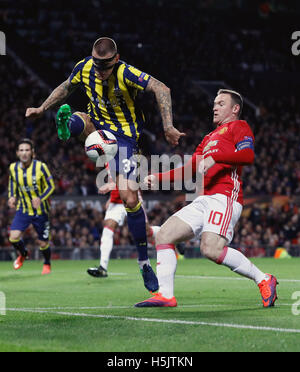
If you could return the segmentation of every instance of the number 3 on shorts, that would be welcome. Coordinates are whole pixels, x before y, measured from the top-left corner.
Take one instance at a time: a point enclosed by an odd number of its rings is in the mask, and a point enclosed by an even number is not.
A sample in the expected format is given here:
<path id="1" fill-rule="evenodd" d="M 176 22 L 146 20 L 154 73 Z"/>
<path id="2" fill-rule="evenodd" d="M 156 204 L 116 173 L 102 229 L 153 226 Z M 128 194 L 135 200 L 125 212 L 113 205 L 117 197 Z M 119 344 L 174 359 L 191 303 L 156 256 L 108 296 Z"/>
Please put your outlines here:
<path id="1" fill-rule="evenodd" d="M 212 223 L 211 224 L 219 226 L 221 224 L 223 217 L 223 213 L 212 210 L 210 213 L 209 220 L 208 218 L 208 223 Z"/>
<path id="2" fill-rule="evenodd" d="M 48 239 L 50 234 L 50 224 L 51 223 L 47 222 L 45 224 L 45 229 L 43 233 L 43 237 L 44 239 Z"/>

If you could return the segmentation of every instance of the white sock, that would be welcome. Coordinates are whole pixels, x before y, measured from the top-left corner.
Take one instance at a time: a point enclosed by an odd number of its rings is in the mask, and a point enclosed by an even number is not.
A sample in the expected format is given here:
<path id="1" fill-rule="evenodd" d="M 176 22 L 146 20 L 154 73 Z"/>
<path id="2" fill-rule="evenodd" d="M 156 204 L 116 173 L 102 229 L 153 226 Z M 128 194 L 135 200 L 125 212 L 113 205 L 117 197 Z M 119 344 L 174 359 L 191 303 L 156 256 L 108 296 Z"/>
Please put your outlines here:
<path id="1" fill-rule="evenodd" d="M 159 283 L 159 291 L 163 297 L 170 299 L 174 296 L 174 280 L 177 264 L 177 260 L 176 255 L 174 249 L 157 249 L 157 276 Z"/>
<path id="2" fill-rule="evenodd" d="M 138 260 L 138 264 L 140 269 L 143 269 L 143 267 L 145 264 L 149 266 L 151 266 L 150 261 L 149 259 L 145 260 Z"/>
<path id="3" fill-rule="evenodd" d="M 105 227 L 103 229 L 100 246 L 100 264 L 103 268 L 107 270 L 110 256 L 113 247 L 113 243 L 114 231 L 109 228 Z"/>
<path id="4" fill-rule="evenodd" d="M 152 231 L 153 233 L 152 238 L 153 236 L 154 240 L 161 227 L 159 226 L 151 226 Z"/>
<path id="5" fill-rule="evenodd" d="M 237 273 L 243 276 L 253 280 L 258 284 L 264 279 L 268 280 L 268 275 L 262 272 L 246 257 L 242 253 L 235 249 L 228 247 L 226 255 L 221 263 L 226 266 L 230 268 L 232 271 Z"/>

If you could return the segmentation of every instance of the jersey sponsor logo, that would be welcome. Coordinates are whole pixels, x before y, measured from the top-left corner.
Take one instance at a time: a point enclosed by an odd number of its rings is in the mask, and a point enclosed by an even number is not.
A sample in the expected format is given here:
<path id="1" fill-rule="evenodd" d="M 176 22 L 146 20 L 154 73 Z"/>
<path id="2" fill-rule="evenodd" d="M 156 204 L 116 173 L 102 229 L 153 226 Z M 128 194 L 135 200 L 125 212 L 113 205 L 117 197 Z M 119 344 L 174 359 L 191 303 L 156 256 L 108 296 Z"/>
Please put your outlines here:
<path id="1" fill-rule="evenodd" d="M 215 141 L 210 141 L 205 147 L 203 150 L 203 154 L 204 153 L 207 151 L 212 147 L 216 146 L 219 141 L 220 140 L 213 140 Z"/>
<path id="2" fill-rule="evenodd" d="M 28 193 L 30 193 L 32 191 L 38 191 L 38 188 L 36 184 L 32 186 L 19 186 L 22 191 L 24 192 L 24 191 Z"/>

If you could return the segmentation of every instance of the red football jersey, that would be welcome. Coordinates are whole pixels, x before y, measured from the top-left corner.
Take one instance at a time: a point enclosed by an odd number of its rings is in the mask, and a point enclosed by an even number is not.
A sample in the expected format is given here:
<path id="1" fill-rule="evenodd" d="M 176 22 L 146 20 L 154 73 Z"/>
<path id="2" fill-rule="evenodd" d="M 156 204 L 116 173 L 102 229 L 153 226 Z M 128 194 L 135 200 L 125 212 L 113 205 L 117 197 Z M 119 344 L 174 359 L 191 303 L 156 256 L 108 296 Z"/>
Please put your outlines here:
<path id="1" fill-rule="evenodd" d="M 110 202 L 113 203 L 119 204 L 123 203 L 120 197 L 119 191 L 117 187 L 117 185 L 114 190 L 111 191 L 110 196 Z"/>
<path id="2" fill-rule="evenodd" d="M 252 131 L 247 122 L 243 120 L 235 120 L 221 125 L 209 134 L 205 136 L 193 155 L 193 159 L 198 155 L 206 157 L 212 156 L 217 163 L 210 168 L 204 176 L 204 195 L 212 195 L 217 193 L 221 193 L 242 204 L 243 202 L 242 179 L 242 169 L 243 165 L 252 163 L 254 158 L 252 156 L 254 148 L 254 136 Z"/>
<path id="3" fill-rule="evenodd" d="M 119 191 L 117 187 L 117 185 L 114 190 L 111 191 L 110 196 L 110 202 L 113 203 L 120 204 L 124 202 L 121 200 Z M 138 190 L 138 197 L 139 201 L 143 202 L 143 200 L 142 195 L 140 190 Z"/>
<path id="4" fill-rule="evenodd" d="M 242 185 L 242 166 L 252 164 L 254 160 L 254 136 L 247 122 L 242 120 L 235 120 L 221 125 L 206 136 L 197 148 L 191 159 L 187 163 L 184 167 L 176 168 L 168 172 L 153 174 L 161 181 L 175 181 L 184 179 L 188 179 L 197 172 L 202 173 L 201 168 L 199 167 L 201 159 L 212 156 L 216 163 L 203 175 L 204 179 L 204 187 L 203 191 L 204 195 L 212 195 L 217 193 L 221 193 L 242 204 L 243 200 Z"/>

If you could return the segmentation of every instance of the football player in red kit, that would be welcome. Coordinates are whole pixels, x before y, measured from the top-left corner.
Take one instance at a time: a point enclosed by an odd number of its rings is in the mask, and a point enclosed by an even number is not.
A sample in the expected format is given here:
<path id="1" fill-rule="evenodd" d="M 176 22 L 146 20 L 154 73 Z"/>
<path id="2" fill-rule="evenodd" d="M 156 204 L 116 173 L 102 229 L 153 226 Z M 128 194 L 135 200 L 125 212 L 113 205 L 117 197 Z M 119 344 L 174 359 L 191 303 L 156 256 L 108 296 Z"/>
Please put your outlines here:
<path id="1" fill-rule="evenodd" d="M 101 186 L 99 189 L 99 194 L 106 194 L 110 192 L 110 197 L 106 205 L 106 211 L 104 219 L 104 224 L 100 244 L 100 263 L 99 267 L 92 267 L 87 270 L 88 275 L 99 278 L 107 277 L 108 275 L 107 271 L 111 253 L 113 248 L 115 231 L 119 226 L 123 226 L 127 213 L 119 192 L 118 188 L 110 176 L 109 182 Z M 146 228 L 147 238 L 155 240 L 155 237 L 160 228 L 159 226 L 150 226 L 145 212 L 146 220 Z M 141 193 L 139 190 L 139 199 L 142 203 L 143 201 Z M 141 270 L 142 277 L 145 271 Z M 151 265 L 149 259 L 147 265 Z"/>
<path id="2" fill-rule="evenodd" d="M 277 281 L 275 276 L 262 272 L 239 251 L 228 246 L 232 240 L 235 226 L 242 212 L 243 197 L 241 176 L 243 166 L 252 164 L 254 160 L 254 136 L 247 122 L 239 119 L 242 110 L 243 102 L 241 95 L 233 90 L 220 89 L 214 101 L 213 114 L 213 123 L 217 128 L 207 135 L 199 145 L 189 162 L 183 167 L 166 172 L 147 176 L 144 181 L 150 186 L 157 182 L 182 180 L 190 177 L 200 171 L 204 176 L 204 194 L 197 197 L 194 201 L 171 216 L 162 226 L 156 237 L 157 261 L 157 275 L 159 283 L 159 292 L 152 297 L 135 305 L 137 307 L 173 307 L 178 305 L 174 294 L 174 279 L 177 261 L 174 248 L 176 243 L 196 237 L 201 237 L 200 250 L 203 255 L 218 264 L 224 265 L 239 274 L 255 281 L 259 288 L 262 297 L 263 307 L 273 306 L 277 298 L 276 289 Z"/>

